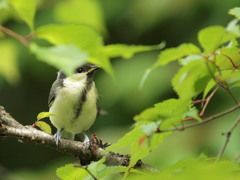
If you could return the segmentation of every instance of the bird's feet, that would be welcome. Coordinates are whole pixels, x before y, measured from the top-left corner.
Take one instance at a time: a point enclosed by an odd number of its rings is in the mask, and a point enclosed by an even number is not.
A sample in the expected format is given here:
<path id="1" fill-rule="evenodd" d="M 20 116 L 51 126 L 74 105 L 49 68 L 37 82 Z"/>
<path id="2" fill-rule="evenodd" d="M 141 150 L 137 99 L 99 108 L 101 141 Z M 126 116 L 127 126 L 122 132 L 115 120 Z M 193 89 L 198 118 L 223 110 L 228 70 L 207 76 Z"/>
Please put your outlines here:
<path id="1" fill-rule="evenodd" d="M 89 149 L 90 144 L 90 140 L 85 132 L 84 134 L 83 132 L 84 138 L 83 144 L 84 143 Z"/>
<path id="2" fill-rule="evenodd" d="M 55 140 L 57 147 L 61 138 L 61 133 L 62 129 L 58 129 L 56 133 L 54 135 Z"/>

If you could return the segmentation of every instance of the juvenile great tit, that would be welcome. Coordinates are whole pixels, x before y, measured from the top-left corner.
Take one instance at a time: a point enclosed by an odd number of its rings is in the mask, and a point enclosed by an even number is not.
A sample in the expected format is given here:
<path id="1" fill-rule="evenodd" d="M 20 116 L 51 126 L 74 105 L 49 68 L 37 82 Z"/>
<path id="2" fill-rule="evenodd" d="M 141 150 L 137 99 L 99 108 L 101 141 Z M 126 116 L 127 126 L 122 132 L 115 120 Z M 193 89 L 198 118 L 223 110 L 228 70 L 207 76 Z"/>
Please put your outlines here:
<path id="1" fill-rule="evenodd" d="M 53 84 L 51 88 L 48 101 L 49 107 L 49 112 L 53 114 L 50 118 L 51 123 L 57 128 L 57 133 L 54 135 L 57 146 L 61 137 L 74 140 L 75 134 L 83 133 L 85 137 L 84 142 L 88 144 L 89 140 L 85 132 L 87 130 L 91 127 L 95 120 L 98 112 L 97 105 L 97 101 L 98 95 L 93 78 L 94 72 L 100 67 L 87 63 L 76 69 L 74 74 L 68 77 L 61 71 L 58 72 L 57 79 Z"/>

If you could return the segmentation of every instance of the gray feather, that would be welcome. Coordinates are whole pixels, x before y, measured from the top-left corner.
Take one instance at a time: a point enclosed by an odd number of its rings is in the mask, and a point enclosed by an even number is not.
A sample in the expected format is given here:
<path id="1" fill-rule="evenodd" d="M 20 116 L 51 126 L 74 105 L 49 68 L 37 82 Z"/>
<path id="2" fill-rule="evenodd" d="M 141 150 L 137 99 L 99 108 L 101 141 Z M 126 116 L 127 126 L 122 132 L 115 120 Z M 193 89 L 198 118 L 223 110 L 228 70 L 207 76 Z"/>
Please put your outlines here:
<path id="1" fill-rule="evenodd" d="M 59 71 L 58 74 L 57 79 L 55 81 L 52 85 L 49 96 L 48 100 L 48 104 L 50 108 L 52 104 L 53 103 L 56 96 L 57 88 L 63 86 L 63 82 L 64 78 L 66 78 L 65 74 L 61 71 Z"/>

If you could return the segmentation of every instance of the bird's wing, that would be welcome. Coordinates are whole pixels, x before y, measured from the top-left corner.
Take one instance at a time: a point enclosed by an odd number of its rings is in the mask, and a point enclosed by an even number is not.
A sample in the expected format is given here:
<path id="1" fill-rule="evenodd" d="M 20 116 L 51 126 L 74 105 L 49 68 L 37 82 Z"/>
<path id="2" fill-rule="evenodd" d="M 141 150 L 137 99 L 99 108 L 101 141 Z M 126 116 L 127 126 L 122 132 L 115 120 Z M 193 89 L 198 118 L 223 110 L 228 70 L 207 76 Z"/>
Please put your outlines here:
<path id="1" fill-rule="evenodd" d="M 63 86 L 62 81 L 58 81 L 60 80 L 58 78 L 53 84 L 51 88 L 48 100 L 48 104 L 50 108 L 51 106 L 52 105 L 54 101 L 56 96 L 56 92 L 58 87 Z"/>

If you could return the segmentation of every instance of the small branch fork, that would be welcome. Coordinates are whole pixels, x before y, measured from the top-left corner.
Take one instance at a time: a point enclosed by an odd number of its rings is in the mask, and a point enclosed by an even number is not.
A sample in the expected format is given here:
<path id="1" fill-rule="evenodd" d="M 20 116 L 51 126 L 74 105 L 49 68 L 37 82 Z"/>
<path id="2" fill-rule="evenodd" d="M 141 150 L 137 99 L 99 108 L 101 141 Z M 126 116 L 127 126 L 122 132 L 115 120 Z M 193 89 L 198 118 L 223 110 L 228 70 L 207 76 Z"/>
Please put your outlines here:
<path id="1" fill-rule="evenodd" d="M 27 36 L 22 36 L 11 30 L 1 25 L 0 26 L 0 31 L 1 31 L 6 34 L 17 40 L 23 44 L 27 47 L 29 47 L 29 41 L 33 36 L 33 34 L 31 34 Z"/>
<path id="2" fill-rule="evenodd" d="M 48 147 L 56 150 L 65 154 L 71 155 L 80 159 L 81 166 L 85 166 L 89 164 L 93 161 L 97 161 L 101 159 L 101 158 L 105 156 L 105 166 L 128 166 L 130 161 L 130 155 L 123 155 L 112 152 L 104 153 L 105 148 L 111 144 L 107 143 L 103 143 L 101 139 L 100 139 L 94 134 L 90 141 L 90 146 L 88 147 L 84 143 L 77 141 L 73 141 L 65 139 L 61 139 L 57 147 L 55 140 L 53 136 L 42 131 L 36 129 L 31 126 L 24 126 L 18 122 L 8 114 L 2 106 L 0 106 L 0 139 L 6 138 L 11 136 L 17 138 L 19 142 L 26 143 L 32 143 Z M 159 170 L 148 165 L 143 163 L 140 159 L 134 167 L 134 168 L 146 171 L 155 172 Z"/>

